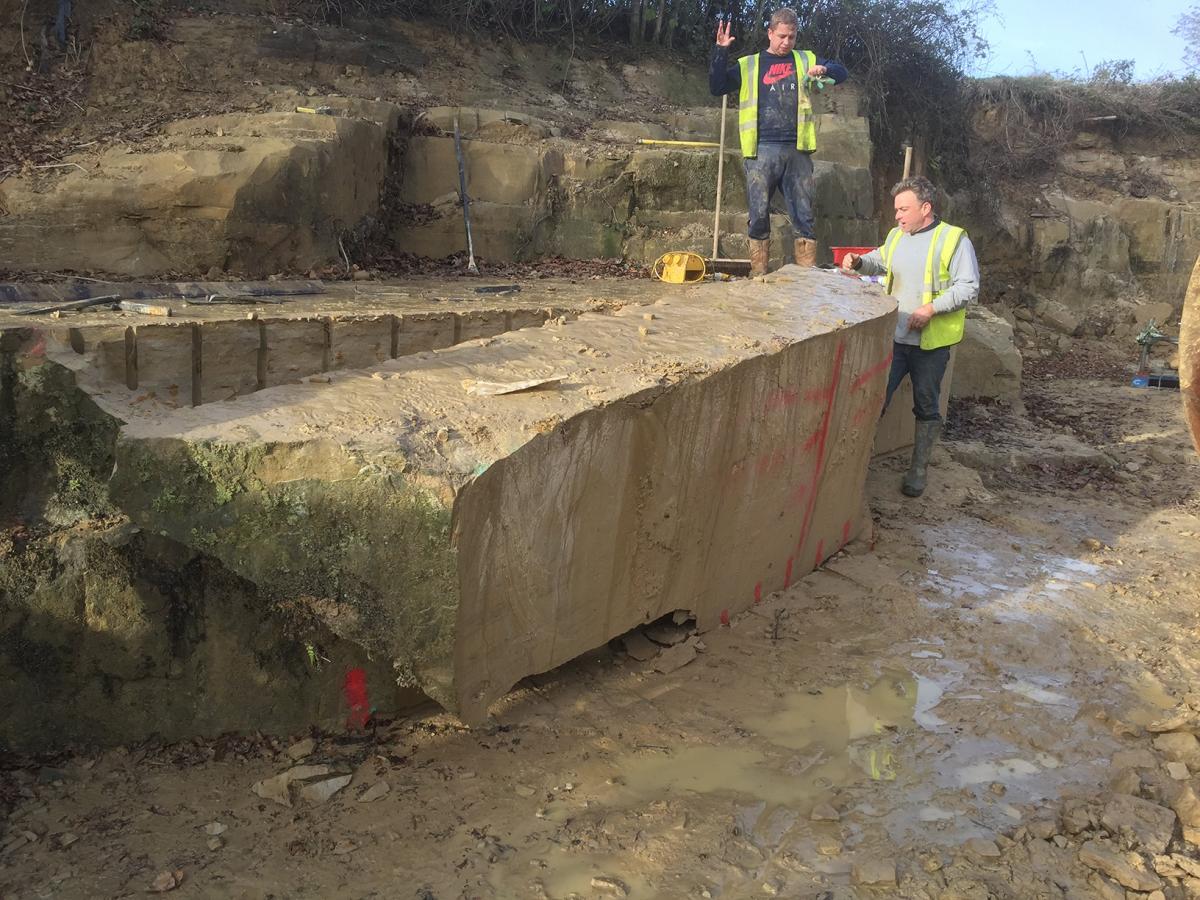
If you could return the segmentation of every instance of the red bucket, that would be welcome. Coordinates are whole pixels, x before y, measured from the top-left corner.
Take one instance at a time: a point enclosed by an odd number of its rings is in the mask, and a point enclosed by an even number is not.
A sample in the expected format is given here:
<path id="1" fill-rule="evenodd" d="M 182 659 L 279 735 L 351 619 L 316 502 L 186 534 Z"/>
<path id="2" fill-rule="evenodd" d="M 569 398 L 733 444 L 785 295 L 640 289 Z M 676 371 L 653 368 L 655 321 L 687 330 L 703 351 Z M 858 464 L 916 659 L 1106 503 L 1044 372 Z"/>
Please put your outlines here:
<path id="1" fill-rule="evenodd" d="M 847 253 L 853 253 L 859 255 L 864 255 L 869 253 L 876 249 L 875 247 L 860 247 L 856 246 L 850 247 L 842 247 L 837 246 L 829 248 L 833 255 L 833 261 L 835 266 L 841 266 L 843 259 Z"/>

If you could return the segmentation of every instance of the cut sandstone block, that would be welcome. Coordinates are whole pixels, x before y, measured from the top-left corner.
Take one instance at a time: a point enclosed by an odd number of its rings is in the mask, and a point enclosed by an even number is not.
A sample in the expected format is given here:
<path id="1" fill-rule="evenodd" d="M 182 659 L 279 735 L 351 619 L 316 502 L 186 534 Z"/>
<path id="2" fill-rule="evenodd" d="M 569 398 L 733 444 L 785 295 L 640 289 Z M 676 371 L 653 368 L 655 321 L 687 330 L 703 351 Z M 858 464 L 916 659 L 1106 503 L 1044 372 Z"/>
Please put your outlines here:
<path id="1" fill-rule="evenodd" d="M 689 610 L 705 630 L 802 576 L 861 532 L 863 486 L 890 354 L 894 302 L 855 282 L 821 270 L 802 270 L 787 284 L 746 283 L 681 288 L 677 299 L 498 336 L 490 342 L 388 361 L 367 371 L 330 373 L 329 379 L 274 387 L 231 401 L 172 411 L 124 410 L 111 495 L 140 525 L 203 551 L 278 600 L 306 608 L 338 634 L 392 660 L 401 682 L 415 685 L 470 723 L 522 678 L 550 669 L 672 610 Z M 553 377 L 561 380 L 540 390 L 478 397 L 467 390 L 474 381 L 511 382 Z"/>

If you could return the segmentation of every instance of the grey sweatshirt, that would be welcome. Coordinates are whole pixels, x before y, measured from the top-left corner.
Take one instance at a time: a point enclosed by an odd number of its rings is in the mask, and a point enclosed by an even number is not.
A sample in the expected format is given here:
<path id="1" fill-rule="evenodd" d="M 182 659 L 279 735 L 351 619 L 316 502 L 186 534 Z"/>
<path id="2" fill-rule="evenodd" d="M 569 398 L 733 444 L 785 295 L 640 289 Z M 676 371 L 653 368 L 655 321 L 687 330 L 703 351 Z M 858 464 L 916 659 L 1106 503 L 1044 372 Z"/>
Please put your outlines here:
<path id="1" fill-rule="evenodd" d="M 897 299 L 899 312 L 895 335 L 895 342 L 912 345 L 920 345 L 920 330 L 910 330 L 908 325 L 909 315 L 922 304 L 924 273 L 933 231 L 938 222 L 914 234 L 901 234 L 893 254 L 893 296 Z M 937 314 L 956 311 L 974 300 L 979 292 L 980 276 L 976 254 L 968 237 L 964 234 L 951 260 L 949 268 L 952 283 L 947 290 L 932 302 Z M 862 275 L 885 275 L 886 271 L 879 248 L 864 256 L 858 273 Z"/>

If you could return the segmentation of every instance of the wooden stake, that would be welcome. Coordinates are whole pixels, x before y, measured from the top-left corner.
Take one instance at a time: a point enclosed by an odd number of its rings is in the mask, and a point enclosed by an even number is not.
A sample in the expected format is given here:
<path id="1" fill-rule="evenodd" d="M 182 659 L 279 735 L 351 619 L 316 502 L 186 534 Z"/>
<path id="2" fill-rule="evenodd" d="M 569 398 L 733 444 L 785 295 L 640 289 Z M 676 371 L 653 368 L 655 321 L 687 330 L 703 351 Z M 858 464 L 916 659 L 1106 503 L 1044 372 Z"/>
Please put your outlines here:
<path id="1" fill-rule="evenodd" d="M 720 228 L 720 215 L 723 186 L 724 151 L 726 127 L 726 117 L 728 102 L 728 95 L 723 95 L 722 99 L 717 183 L 714 218 L 714 231 L 711 257 L 715 261 L 718 257 L 718 248 Z"/>
<path id="2" fill-rule="evenodd" d="M 905 144 L 905 150 L 902 180 L 910 177 L 913 152 L 913 148 L 911 144 Z"/>

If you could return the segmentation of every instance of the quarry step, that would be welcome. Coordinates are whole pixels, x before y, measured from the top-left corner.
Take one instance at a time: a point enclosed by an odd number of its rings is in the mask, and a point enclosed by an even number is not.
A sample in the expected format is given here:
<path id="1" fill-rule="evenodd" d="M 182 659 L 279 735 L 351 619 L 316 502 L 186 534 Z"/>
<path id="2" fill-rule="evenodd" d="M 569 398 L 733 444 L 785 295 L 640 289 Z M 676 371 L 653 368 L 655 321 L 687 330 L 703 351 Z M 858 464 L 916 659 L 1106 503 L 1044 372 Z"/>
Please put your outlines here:
<path id="1" fill-rule="evenodd" d="M 46 326 L 47 341 L 76 355 L 66 359 L 82 383 L 95 390 L 127 392 L 144 404 L 180 407 L 231 399 L 266 388 L 340 370 L 368 367 L 405 355 L 435 350 L 524 328 L 539 327 L 549 320 L 573 316 L 605 304 L 648 301 L 671 289 L 659 283 L 643 282 L 632 295 L 627 291 L 605 298 L 613 289 L 549 279 L 504 286 L 504 293 L 479 293 L 491 283 L 473 279 L 453 281 L 426 279 L 397 284 L 319 285 L 322 295 L 279 298 L 260 304 L 191 304 L 181 300 L 157 301 L 169 306 L 173 314 L 168 321 L 106 310 L 85 310 L 56 319 L 46 316 L 20 316 L 21 309 L 0 311 L 0 328 Z M 146 296 L 139 286 L 115 286 L 126 294 Z M 49 289 L 58 294 L 70 293 L 66 288 Z"/>

